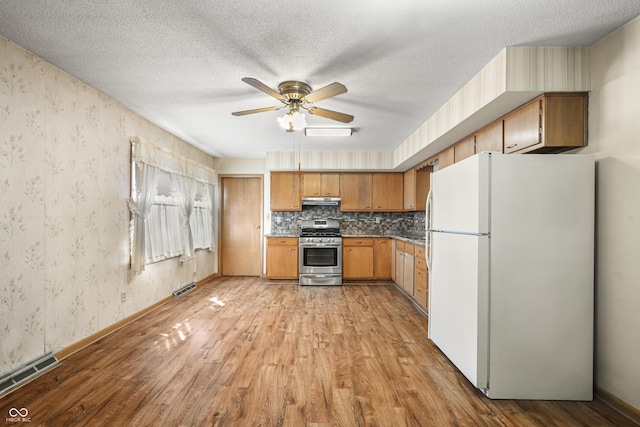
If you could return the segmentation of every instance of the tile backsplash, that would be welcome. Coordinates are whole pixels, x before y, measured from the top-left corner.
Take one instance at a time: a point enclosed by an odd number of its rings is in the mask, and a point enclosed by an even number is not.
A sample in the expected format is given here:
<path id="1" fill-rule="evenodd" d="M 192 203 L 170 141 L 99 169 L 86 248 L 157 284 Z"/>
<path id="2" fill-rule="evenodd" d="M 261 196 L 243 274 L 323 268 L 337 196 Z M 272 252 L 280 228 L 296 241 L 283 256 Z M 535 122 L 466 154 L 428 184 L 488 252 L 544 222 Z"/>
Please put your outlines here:
<path id="1" fill-rule="evenodd" d="M 299 234 L 302 220 L 321 219 L 336 219 L 340 221 L 341 234 L 346 235 L 397 235 L 411 237 L 425 235 L 425 212 L 341 212 L 337 206 L 304 206 L 301 212 L 271 212 L 271 234 Z"/>

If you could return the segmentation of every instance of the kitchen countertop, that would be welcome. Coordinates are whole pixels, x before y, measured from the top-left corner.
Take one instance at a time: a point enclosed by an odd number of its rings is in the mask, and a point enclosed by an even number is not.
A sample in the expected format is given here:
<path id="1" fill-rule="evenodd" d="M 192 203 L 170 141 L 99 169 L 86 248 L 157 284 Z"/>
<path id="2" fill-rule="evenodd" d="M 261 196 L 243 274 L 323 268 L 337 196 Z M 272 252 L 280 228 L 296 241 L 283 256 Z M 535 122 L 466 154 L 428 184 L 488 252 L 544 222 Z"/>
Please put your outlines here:
<path id="1" fill-rule="evenodd" d="M 365 234 L 343 234 L 342 237 L 345 238 L 379 238 L 383 237 L 396 239 L 411 243 L 417 245 L 425 246 L 425 238 L 416 238 L 415 236 L 389 235 Z M 270 238 L 298 238 L 299 234 L 291 232 L 284 233 L 271 233 L 264 236 Z"/>
<path id="2" fill-rule="evenodd" d="M 425 246 L 425 238 L 417 238 L 413 236 L 405 236 L 392 234 L 390 235 L 361 234 L 360 234 L 343 234 L 342 237 L 345 238 L 391 238 L 411 243 L 417 245 Z"/>

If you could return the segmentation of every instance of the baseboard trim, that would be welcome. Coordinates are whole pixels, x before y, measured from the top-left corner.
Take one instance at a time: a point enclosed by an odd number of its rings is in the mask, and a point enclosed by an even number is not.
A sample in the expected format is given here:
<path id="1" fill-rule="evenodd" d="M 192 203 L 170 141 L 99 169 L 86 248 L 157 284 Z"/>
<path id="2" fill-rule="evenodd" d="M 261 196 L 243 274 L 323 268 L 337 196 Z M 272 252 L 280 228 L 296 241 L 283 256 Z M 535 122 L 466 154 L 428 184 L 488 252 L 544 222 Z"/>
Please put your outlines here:
<path id="1" fill-rule="evenodd" d="M 61 360 L 93 343 L 132 322 L 140 318 L 159 307 L 174 299 L 172 295 L 161 300 L 142 310 L 122 319 L 115 323 L 80 340 L 54 354 L 58 360 Z M 217 272 L 198 281 L 199 287 L 203 286 L 214 280 L 214 279 L 220 275 Z"/>
<path id="2" fill-rule="evenodd" d="M 63 349 L 56 353 L 56 357 L 61 360 L 82 349 L 117 330 L 138 319 L 170 301 L 173 301 L 173 296 L 169 296 L 144 309 L 124 318 L 119 321 L 80 340 Z"/>
<path id="3" fill-rule="evenodd" d="M 634 407 L 612 394 L 596 386 L 595 397 L 600 400 L 614 409 L 640 425 L 640 410 Z"/>

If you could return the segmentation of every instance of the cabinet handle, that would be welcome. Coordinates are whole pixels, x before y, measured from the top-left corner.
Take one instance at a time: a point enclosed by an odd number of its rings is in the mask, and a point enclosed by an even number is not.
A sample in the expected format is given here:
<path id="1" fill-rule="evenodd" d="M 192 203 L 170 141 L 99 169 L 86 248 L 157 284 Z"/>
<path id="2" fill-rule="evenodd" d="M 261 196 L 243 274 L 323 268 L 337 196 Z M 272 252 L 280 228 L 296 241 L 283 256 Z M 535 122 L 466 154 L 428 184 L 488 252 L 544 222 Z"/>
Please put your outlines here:
<path id="1" fill-rule="evenodd" d="M 518 144 L 512 144 L 510 145 L 509 145 L 505 148 L 510 149 L 516 147 Z"/>

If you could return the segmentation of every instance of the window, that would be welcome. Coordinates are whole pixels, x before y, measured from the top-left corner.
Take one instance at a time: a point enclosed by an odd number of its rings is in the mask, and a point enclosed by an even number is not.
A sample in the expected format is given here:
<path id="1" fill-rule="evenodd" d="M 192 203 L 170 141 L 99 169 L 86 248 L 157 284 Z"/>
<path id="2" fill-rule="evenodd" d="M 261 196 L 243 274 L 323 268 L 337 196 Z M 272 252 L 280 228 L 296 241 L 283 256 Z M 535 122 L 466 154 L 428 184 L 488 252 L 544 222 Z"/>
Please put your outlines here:
<path id="1" fill-rule="evenodd" d="M 131 257 L 131 267 L 135 274 L 142 272 L 146 264 L 179 256 L 181 261 L 192 259 L 196 249 L 214 249 L 213 219 L 213 184 L 216 178 L 215 171 L 180 157 L 161 148 L 134 138 L 132 142 L 132 190 L 129 206 L 132 216 Z"/>

